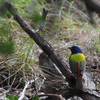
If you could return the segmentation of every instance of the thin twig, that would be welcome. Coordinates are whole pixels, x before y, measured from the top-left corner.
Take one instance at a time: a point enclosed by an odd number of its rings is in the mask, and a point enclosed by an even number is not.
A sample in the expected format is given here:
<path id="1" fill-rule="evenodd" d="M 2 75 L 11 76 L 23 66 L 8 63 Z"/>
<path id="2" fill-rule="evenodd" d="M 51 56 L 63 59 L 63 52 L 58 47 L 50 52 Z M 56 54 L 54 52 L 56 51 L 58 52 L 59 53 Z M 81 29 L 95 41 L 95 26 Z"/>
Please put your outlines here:
<path id="1" fill-rule="evenodd" d="M 29 87 L 30 84 L 32 84 L 35 80 L 31 80 L 31 81 L 26 82 L 25 86 L 22 92 L 20 93 L 20 96 L 18 100 L 23 100 L 25 96 L 26 90 Z M 37 80 L 37 79 L 36 79 Z"/>

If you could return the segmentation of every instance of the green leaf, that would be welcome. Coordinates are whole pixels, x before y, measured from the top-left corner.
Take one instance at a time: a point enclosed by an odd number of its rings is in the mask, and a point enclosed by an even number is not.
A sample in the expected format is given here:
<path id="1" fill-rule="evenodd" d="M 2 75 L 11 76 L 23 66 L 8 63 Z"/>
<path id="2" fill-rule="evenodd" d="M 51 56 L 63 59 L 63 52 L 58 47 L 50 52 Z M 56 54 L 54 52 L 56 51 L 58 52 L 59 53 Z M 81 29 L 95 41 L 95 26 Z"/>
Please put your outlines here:
<path id="1" fill-rule="evenodd" d="M 38 24 L 40 24 L 43 19 L 42 16 L 43 9 L 45 6 L 45 0 L 33 0 L 31 6 L 28 7 L 28 10 L 30 17 L 33 21 L 33 23 Z"/>
<path id="2" fill-rule="evenodd" d="M 18 100 L 18 96 L 15 96 L 11 95 L 6 97 L 8 98 L 6 99 L 11 100 Z"/>
<path id="3" fill-rule="evenodd" d="M 5 13 L 5 17 L 10 18 L 11 18 L 12 14 L 8 11 Z"/>
<path id="4" fill-rule="evenodd" d="M 42 16 L 41 15 L 37 13 L 36 15 L 36 12 L 33 16 L 33 21 L 37 23 L 40 23 L 42 19 Z"/>
<path id="5" fill-rule="evenodd" d="M 9 37 L 7 36 L 11 33 L 10 26 L 7 20 L 3 18 L 0 17 L 0 36 Z"/>
<path id="6" fill-rule="evenodd" d="M 0 4 L 3 4 L 5 1 L 6 0 L 0 0 Z"/>
<path id="7" fill-rule="evenodd" d="M 31 99 L 34 100 L 40 100 L 38 96 L 35 96 Z"/>
<path id="8" fill-rule="evenodd" d="M 95 45 L 96 52 L 99 53 L 100 53 L 100 44 L 99 43 Z"/>
<path id="9" fill-rule="evenodd" d="M 6 41 L 8 42 L 0 43 L 0 53 L 6 55 L 14 53 L 15 49 L 14 42 L 12 41 Z"/>

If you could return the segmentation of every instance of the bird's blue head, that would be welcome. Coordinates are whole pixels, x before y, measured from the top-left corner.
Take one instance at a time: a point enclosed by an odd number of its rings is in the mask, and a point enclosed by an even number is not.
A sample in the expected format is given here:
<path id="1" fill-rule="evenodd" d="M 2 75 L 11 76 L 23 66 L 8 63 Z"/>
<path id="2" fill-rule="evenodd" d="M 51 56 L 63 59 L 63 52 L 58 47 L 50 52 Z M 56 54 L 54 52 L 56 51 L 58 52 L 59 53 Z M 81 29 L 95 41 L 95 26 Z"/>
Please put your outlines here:
<path id="1" fill-rule="evenodd" d="M 72 54 L 82 53 L 82 51 L 80 47 L 76 46 L 73 46 L 68 48 L 70 49 Z"/>

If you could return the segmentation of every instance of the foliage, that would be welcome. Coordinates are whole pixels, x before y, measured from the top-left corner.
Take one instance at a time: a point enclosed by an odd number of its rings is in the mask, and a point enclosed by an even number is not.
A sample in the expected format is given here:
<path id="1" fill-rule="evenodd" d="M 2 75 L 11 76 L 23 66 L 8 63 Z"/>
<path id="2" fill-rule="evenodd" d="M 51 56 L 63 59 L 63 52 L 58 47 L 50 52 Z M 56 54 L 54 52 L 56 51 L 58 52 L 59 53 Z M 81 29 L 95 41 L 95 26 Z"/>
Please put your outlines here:
<path id="1" fill-rule="evenodd" d="M 40 100 L 38 96 L 36 96 L 31 99 L 33 100 Z"/>
<path id="2" fill-rule="evenodd" d="M 0 5 L 4 3 L 6 1 L 4 0 L 0 0 Z"/>
<path id="3" fill-rule="evenodd" d="M 0 53 L 2 54 L 6 54 L 4 55 L 9 54 L 15 53 L 14 52 L 14 43 L 11 41 L 7 41 L 9 42 L 0 43 Z"/>
<path id="4" fill-rule="evenodd" d="M 7 95 L 7 100 L 18 100 L 18 96 L 10 95 L 8 97 Z"/>
<path id="5" fill-rule="evenodd" d="M 98 54 L 100 53 L 100 35 L 96 40 L 94 46 L 95 49 Z"/>
<path id="6" fill-rule="evenodd" d="M 14 52 L 14 41 L 12 40 L 11 33 L 10 24 L 9 26 L 9 21 L 5 20 L 7 19 L 0 18 L 0 53 L 3 54 L 10 54 Z"/>
<path id="7" fill-rule="evenodd" d="M 45 0 L 32 0 L 32 4 L 29 6 L 28 10 L 30 17 L 35 24 L 36 22 L 36 25 L 40 24 L 42 20 L 42 13 L 44 7 L 45 7 L 44 3 L 45 5 Z"/>
<path id="8" fill-rule="evenodd" d="M 20 15 L 25 16 L 23 17 L 29 16 L 27 12 L 27 7 L 31 4 L 32 0 L 26 0 L 28 1 L 24 0 L 7 0 L 9 1 L 16 7 Z M 5 1 L 6 0 L 4 0 L 4 1 Z"/>

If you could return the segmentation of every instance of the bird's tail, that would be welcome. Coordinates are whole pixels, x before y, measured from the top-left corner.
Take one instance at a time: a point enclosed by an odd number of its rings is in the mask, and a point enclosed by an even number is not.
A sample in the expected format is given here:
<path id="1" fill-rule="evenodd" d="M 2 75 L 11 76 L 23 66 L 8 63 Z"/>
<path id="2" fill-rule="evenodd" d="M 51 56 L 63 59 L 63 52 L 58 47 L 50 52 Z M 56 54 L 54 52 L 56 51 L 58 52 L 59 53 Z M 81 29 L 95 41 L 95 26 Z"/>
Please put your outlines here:
<path id="1" fill-rule="evenodd" d="M 81 80 L 82 80 L 82 72 L 80 66 L 80 64 L 78 64 L 77 69 L 77 78 Z"/>

